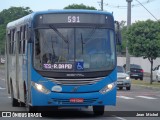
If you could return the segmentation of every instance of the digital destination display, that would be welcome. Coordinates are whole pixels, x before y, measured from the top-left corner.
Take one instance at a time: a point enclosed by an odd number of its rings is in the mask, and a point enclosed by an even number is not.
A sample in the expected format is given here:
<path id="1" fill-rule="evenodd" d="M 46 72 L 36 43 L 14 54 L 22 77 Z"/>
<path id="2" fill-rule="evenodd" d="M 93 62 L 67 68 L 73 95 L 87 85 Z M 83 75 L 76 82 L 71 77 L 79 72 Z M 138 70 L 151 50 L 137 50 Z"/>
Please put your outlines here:
<path id="1" fill-rule="evenodd" d="M 111 15 L 99 14 L 92 14 L 76 13 L 78 14 L 72 13 L 74 14 L 69 13 L 63 14 L 65 13 L 61 13 L 59 14 L 47 14 L 39 15 L 38 18 L 38 24 L 49 24 L 64 23 L 73 23 L 71 24 L 78 23 L 76 24 L 80 23 L 78 24 L 83 23 L 98 24 L 105 24 L 109 22 L 109 21 L 113 21 L 113 17 Z"/>

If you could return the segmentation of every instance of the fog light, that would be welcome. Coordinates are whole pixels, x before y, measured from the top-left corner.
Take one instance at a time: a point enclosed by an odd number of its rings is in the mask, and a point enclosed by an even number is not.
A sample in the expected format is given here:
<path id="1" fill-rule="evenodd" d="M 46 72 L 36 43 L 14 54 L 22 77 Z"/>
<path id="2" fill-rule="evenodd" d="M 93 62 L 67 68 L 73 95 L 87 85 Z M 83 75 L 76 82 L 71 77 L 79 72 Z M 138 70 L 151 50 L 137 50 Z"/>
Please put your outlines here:
<path id="1" fill-rule="evenodd" d="M 130 78 L 131 77 L 126 77 L 126 80 L 129 80 Z"/>

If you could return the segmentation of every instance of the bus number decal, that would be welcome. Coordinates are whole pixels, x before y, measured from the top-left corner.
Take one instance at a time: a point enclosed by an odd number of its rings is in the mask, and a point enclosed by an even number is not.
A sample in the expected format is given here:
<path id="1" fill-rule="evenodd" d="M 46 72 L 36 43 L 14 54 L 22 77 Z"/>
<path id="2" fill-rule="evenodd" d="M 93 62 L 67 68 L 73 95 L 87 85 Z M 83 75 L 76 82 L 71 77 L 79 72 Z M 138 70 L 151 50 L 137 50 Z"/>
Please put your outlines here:
<path id="1" fill-rule="evenodd" d="M 78 16 L 68 16 L 68 23 L 80 23 L 80 17 Z"/>

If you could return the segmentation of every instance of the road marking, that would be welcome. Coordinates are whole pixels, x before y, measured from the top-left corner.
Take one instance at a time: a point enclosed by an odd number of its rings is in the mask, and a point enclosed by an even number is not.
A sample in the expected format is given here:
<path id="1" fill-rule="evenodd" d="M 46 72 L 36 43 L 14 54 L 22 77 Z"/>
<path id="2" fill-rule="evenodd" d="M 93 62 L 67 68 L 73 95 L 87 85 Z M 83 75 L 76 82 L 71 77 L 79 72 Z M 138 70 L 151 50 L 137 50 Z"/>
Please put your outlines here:
<path id="1" fill-rule="evenodd" d="M 148 99 L 157 99 L 157 98 L 145 96 L 136 96 L 136 97 Z"/>
<path id="2" fill-rule="evenodd" d="M 0 90 L 7 89 L 5 88 L 4 88 L 0 87 Z"/>
<path id="3" fill-rule="evenodd" d="M 11 98 L 11 96 L 7 97 L 10 98 Z"/>
<path id="4" fill-rule="evenodd" d="M 115 115 L 111 115 L 114 117 L 121 120 L 127 120 L 127 119 L 120 117 L 119 117 Z"/>
<path id="5" fill-rule="evenodd" d="M 118 98 L 129 99 L 136 99 L 134 98 L 124 96 L 117 96 Z"/>

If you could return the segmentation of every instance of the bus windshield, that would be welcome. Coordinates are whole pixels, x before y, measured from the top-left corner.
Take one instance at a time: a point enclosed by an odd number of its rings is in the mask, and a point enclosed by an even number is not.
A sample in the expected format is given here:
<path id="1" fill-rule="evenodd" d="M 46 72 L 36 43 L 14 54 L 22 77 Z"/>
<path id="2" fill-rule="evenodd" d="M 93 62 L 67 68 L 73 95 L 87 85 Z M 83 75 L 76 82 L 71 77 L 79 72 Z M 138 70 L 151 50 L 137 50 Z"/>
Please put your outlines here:
<path id="1" fill-rule="evenodd" d="M 41 28 L 35 29 L 35 33 L 34 62 L 34 68 L 38 70 L 65 72 L 68 71 L 68 72 L 81 71 L 81 72 L 86 71 L 90 72 L 112 70 L 116 64 L 115 51 L 114 34 L 113 30 L 112 30 L 105 28 L 98 28 L 94 27 L 92 28 L 88 27 L 84 27 L 80 28 L 81 27 L 65 28 L 59 27 L 49 26 L 49 28 Z"/>

